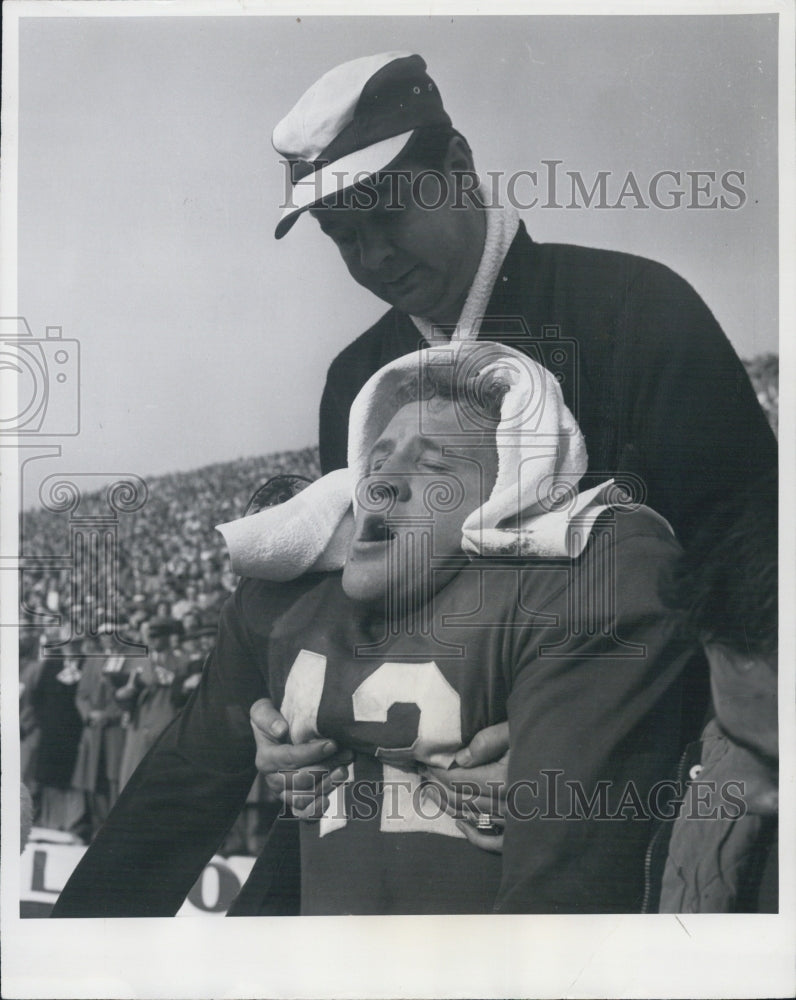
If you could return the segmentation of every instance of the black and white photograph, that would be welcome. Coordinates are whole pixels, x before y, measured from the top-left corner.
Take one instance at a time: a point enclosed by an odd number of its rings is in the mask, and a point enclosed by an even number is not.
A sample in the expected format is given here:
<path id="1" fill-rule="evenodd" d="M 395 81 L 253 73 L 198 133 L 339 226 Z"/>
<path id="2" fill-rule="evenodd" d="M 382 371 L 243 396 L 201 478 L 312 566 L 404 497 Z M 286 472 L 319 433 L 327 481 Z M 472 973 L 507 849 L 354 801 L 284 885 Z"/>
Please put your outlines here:
<path id="1" fill-rule="evenodd" d="M 571 5 L 355 6 L 140 0 L 10 0 L 3 6 L 0 333 L 3 996 L 16 997 L 781 997 L 796 990 L 794 528 L 786 511 L 794 470 L 794 11 L 792 3 Z"/>

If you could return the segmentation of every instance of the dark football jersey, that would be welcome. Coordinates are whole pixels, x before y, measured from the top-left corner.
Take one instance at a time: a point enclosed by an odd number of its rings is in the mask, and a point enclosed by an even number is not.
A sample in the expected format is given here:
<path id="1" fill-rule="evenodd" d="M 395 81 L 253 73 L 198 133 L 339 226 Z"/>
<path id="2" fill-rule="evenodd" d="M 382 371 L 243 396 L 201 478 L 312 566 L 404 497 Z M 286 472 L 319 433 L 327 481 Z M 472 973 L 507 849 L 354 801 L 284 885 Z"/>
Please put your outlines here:
<path id="1" fill-rule="evenodd" d="M 275 623 L 268 646 L 270 694 L 288 721 L 294 742 L 322 735 L 355 752 L 347 783 L 336 790 L 321 821 L 302 823 L 302 912 L 307 913 L 487 913 L 498 905 L 506 866 L 500 856 L 473 848 L 450 817 L 427 794 L 423 766 L 449 767 L 454 753 L 484 727 L 510 719 L 512 774 L 524 784 L 552 769 L 577 782 L 618 779 L 626 772 L 644 787 L 673 752 L 677 734 L 675 681 L 687 657 L 667 626 L 651 582 L 676 546 L 661 526 L 643 513 L 601 523 L 583 557 L 575 561 L 476 561 L 466 566 L 434 596 L 426 613 L 390 623 L 346 598 L 338 575 L 327 577 L 305 594 Z M 539 863 L 555 826 L 554 841 L 567 844 L 566 828 L 551 815 L 546 822 L 507 818 L 505 860 L 514 867 L 520 854 L 527 870 Z"/>
<path id="2" fill-rule="evenodd" d="M 529 625 L 533 617 L 519 607 L 515 569 L 496 570 L 483 603 L 482 584 L 489 575 L 465 569 L 434 598 L 430 629 L 391 630 L 384 619 L 369 619 L 343 593 L 338 575 L 325 581 L 304 597 L 276 626 L 268 649 L 272 694 L 289 724 L 294 742 L 323 735 L 356 752 L 347 784 L 336 791 L 321 822 L 304 824 L 302 832 L 303 912 L 490 912 L 502 874 L 499 856 L 473 850 L 450 816 L 425 796 L 420 769 L 423 764 L 448 768 L 455 752 L 482 728 L 507 718 L 507 668 L 514 659 L 509 618 Z"/>

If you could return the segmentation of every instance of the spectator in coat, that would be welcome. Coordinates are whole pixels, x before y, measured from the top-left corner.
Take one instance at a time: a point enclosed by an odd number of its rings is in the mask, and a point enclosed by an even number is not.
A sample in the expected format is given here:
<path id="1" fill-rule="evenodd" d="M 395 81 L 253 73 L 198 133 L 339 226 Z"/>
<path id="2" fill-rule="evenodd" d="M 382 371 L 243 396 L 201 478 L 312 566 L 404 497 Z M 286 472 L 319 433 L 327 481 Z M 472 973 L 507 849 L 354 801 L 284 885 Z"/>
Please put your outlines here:
<path id="1" fill-rule="evenodd" d="M 103 626 L 101 641 L 105 656 L 88 656 L 85 660 L 81 677 L 77 685 L 76 705 L 83 721 L 83 728 L 72 785 L 84 792 L 92 837 L 102 823 L 115 802 L 119 792 L 119 777 L 125 734 L 121 724 L 123 710 L 116 696 L 116 690 L 105 669 L 109 661 L 113 659 L 112 626 Z"/>
<path id="2" fill-rule="evenodd" d="M 202 669 L 208 653 L 214 641 L 216 630 L 211 627 L 199 627 L 184 634 L 181 646 L 182 668 L 180 672 L 175 678 L 172 693 L 172 698 L 175 706 L 178 710 L 185 705 L 201 679 Z"/>
<path id="3" fill-rule="evenodd" d="M 49 655 L 42 664 L 41 671 L 32 696 L 32 701 L 41 733 L 35 777 L 40 790 L 37 822 L 39 826 L 81 835 L 81 826 L 85 811 L 84 793 L 73 786 L 72 780 L 84 722 L 76 706 L 77 687 L 81 677 L 83 663 L 80 640 L 72 639 L 65 648 L 66 656 Z"/>
<path id="4" fill-rule="evenodd" d="M 33 706 L 33 694 L 39 678 L 42 662 L 39 656 L 39 638 L 34 632 L 21 634 L 19 653 L 19 713 L 20 735 L 20 770 L 21 780 L 31 793 L 36 791 L 35 773 L 37 764 L 38 748 L 41 733 L 38 718 Z"/>
<path id="5" fill-rule="evenodd" d="M 149 656 L 137 662 L 131 673 L 129 682 L 116 692 L 116 697 L 129 714 L 129 720 L 120 770 L 119 781 L 120 790 L 124 787 L 140 762 L 177 713 L 172 696 L 172 689 L 176 678 L 181 675 L 181 666 L 170 650 L 171 624 L 161 621 L 152 621 L 141 631 L 149 645 Z"/>
<path id="6" fill-rule="evenodd" d="M 660 912 L 711 913 L 722 912 L 777 911 L 778 763 L 777 672 L 778 595 L 777 477 L 769 475 L 727 502 L 710 520 L 683 561 L 673 589 L 673 602 L 686 607 L 693 630 L 704 643 L 709 663 L 715 717 L 702 733 L 702 753 L 672 832 L 661 892 Z"/>

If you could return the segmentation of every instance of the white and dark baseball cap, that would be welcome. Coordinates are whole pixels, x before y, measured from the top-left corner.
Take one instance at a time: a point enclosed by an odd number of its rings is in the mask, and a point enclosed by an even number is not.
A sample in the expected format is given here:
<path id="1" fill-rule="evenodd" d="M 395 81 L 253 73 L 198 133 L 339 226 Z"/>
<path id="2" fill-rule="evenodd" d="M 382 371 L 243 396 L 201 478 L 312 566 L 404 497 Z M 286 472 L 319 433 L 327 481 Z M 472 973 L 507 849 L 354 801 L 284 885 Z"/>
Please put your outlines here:
<path id="1" fill-rule="evenodd" d="M 361 58 L 339 65 L 325 74 L 309 88 L 274 130 L 272 140 L 274 147 L 291 167 L 291 196 L 275 230 L 277 240 L 285 235 L 302 212 L 326 199 L 391 167 L 408 148 L 418 128 L 431 125 L 452 125 L 436 85 L 427 74 L 425 62 L 419 55 L 391 52 Z"/>

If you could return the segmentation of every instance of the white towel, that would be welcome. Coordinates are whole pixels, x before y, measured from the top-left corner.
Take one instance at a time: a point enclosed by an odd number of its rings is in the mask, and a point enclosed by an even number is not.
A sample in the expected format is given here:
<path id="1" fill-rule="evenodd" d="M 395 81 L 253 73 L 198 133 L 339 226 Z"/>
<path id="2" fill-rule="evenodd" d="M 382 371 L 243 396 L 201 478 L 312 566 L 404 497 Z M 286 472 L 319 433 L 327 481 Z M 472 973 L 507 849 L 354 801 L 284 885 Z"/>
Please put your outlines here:
<path id="1" fill-rule="evenodd" d="M 499 522 L 522 513 L 537 514 L 550 509 L 551 499 L 567 483 L 572 489 L 586 470 L 587 458 L 585 442 L 574 418 L 564 402 L 559 384 L 553 375 L 531 358 L 507 346 L 488 342 L 457 341 L 438 345 L 396 359 L 370 377 L 352 404 L 349 423 L 348 465 L 357 481 L 367 474 L 369 456 L 375 442 L 396 410 L 395 399 L 404 387 L 417 381 L 423 366 L 450 368 L 467 354 L 475 360 L 467 363 L 484 383 L 505 387 L 496 437 L 498 452 L 498 470 L 495 485 L 487 503 L 467 519 L 465 525 L 471 529 L 477 521 L 481 528 L 494 528 Z"/>
<path id="2" fill-rule="evenodd" d="M 476 339 L 491 296 L 495 281 L 511 244 L 518 230 L 520 221 L 518 212 L 511 206 L 490 205 L 493 194 L 482 185 L 478 189 L 485 206 L 486 230 L 484 247 L 481 259 L 457 324 L 450 337 L 452 341 Z M 411 315 L 412 321 L 429 344 L 441 340 L 436 325 L 429 319 Z"/>
<path id="3" fill-rule="evenodd" d="M 325 571 L 339 568 L 344 564 L 349 542 L 353 534 L 352 495 L 352 476 L 348 469 L 334 471 L 311 484 L 285 503 L 265 509 L 256 514 L 217 526 L 223 535 L 230 553 L 232 569 L 238 575 L 280 581 L 291 580 L 309 571 Z"/>
<path id="4" fill-rule="evenodd" d="M 273 580 L 291 580 L 308 571 L 328 571 L 342 568 L 353 533 L 353 508 L 356 483 L 366 474 L 370 450 L 400 404 L 395 401 L 400 390 L 417 379 L 420 365 L 449 365 L 464 352 L 472 352 L 481 375 L 509 387 L 502 401 L 497 433 L 498 471 L 495 485 L 486 503 L 466 518 L 462 533 L 462 550 L 471 555 L 507 555 L 575 558 L 582 552 L 598 514 L 623 498 L 609 481 L 579 495 L 576 486 L 588 466 L 585 442 L 553 376 L 538 363 L 511 348 L 487 342 L 458 341 L 439 345 L 399 358 L 371 376 L 356 398 L 350 413 L 348 468 L 328 474 L 287 502 L 244 519 L 219 526 L 229 548 L 234 573 Z"/>

